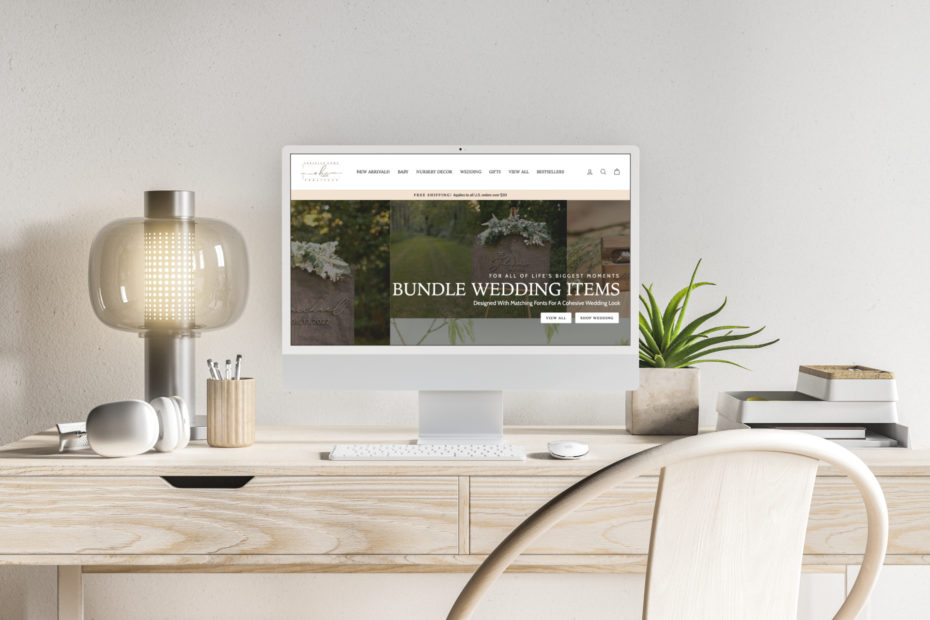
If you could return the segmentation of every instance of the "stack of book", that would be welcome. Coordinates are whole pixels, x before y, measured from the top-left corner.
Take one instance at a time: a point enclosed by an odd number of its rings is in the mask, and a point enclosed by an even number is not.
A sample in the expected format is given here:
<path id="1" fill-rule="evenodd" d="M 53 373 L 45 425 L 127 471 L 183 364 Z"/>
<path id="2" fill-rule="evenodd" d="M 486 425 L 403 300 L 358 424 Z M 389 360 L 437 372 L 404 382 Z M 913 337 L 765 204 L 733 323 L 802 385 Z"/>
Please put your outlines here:
<path id="1" fill-rule="evenodd" d="M 805 432 L 820 436 L 850 448 L 903 447 L 908 446 L 908 428 L 898 422 L 896 383 L 891 372 L 855 365 L 829 366 L 809 365 L 799 367 L 797 391 L 739 392 L 723 392 L 717 397 L 718 430 L 733 428 L 775 428 Z"/>

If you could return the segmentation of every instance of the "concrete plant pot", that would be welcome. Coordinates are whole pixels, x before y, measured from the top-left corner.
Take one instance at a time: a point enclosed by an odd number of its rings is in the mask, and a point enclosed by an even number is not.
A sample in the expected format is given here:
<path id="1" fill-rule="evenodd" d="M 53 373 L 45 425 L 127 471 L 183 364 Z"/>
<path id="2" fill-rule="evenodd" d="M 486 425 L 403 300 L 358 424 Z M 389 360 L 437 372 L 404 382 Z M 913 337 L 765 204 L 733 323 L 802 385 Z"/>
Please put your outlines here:
<path id="1" fill-rule="evenodd" d="M 698 431 L 699 405 L 700 390 L 699 369 L 695 368 L 668 369 L 664 368 L 640 368 L 640 385 L 638 389 L 627 393 L 626 426 L 628 432 L 637 435 L 695 435 Z"/>

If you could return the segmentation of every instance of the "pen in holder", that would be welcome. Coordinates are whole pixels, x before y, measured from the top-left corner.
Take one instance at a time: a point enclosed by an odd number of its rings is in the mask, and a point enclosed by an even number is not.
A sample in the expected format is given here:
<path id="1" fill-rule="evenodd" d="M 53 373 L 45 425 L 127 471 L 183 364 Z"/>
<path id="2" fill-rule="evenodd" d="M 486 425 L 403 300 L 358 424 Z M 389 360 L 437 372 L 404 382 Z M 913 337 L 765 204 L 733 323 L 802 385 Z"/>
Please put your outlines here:
<path id="1" fill-rule="evenodd" d="M 243 378 L 241 379 L 207 379 L 207 442 L 212 447 L 245 447 L 253 444 L 255 428 L 254 397 L 254 378 Z"/>

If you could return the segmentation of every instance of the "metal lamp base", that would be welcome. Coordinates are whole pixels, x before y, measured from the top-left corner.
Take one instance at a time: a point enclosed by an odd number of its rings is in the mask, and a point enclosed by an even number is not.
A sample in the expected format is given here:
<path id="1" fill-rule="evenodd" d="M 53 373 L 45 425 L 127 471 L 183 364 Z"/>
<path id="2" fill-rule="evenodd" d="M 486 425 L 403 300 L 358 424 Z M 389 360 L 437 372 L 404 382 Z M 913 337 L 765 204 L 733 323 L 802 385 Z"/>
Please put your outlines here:
<path id="1" fill-rule="evenodd" d="M 196 416 L 195 359 L 195 344 L 193 335 L 155 333 L 144 334 L 145 344 L 145 398 L 148 402 L 159 396 L 180 396 L 187 404 L 192 417 L 191 424 L 191 440 L 206 439 L 205 416 Z"/>

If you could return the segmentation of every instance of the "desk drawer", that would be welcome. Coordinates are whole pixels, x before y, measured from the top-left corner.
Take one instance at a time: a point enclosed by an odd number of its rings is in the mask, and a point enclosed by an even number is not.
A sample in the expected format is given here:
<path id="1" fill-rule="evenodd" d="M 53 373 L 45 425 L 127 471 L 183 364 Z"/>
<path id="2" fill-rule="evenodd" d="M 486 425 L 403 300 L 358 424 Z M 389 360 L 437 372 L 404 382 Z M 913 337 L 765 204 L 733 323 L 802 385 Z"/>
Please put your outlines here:
<path id="1" fill-rule="evenodd" d="M 648 550 L 658 477 L 642 477 L 608 492 L 575 511 L 545 534 L 526 551 L 530 554 L 648 554 Z M 472 477 L 470 485 L 470 535 L 471 553 L 484 554 L 490 552 L 524 519 L 556 495 L 580 479 L 567 477 Z"/>
<path id="2" fill-rule="evenodd" d="M 805 545 L 805 554 L 862 554 L 865 548 L 867 536 L 867 524 L 865 508 L 859 492 L 847 477 L 818 477 L 813 493 L 811 511 Z M 926 519 L 930 511 L 930 476 L 879 476 L 878 480 L 885 496 L 889 515 L 889 537 L 887 551 L 889 555 L 930 554 L 930 520 Z"/>
<path id="3" fill-rule="evenodd" d="M 610 491 L 571 514 L 528 549 L 528 554 L 647 554 L 658 477 L 643 477 Z M 563 477 L 538 478 L 474 477 L 471 482 L 471 552 L 483 554 L 492 551 L 507 534 L 534 511 L 579 479 Z M 821 476 L 817 479 L 813 493 L 804 553 L 811 555 L 859 555 L 865 550 L 867 523 L 863 502 L 853 483 L 844 477 Z M 930 476 L 880 476 L 879 481 L 884 491 L 889 512 L 889 540 L 887 552 L 894 555 L 930 555 L 930 523 L 925 516 L 930 513 Z"/>
<path id="4" fill-rule="evenodd" d="M 175 488 L 159 477 L 0 477 L 0 554 L 448 554 L 457 552 L 458 479 L 452 477 L 256 477 L 240 488 Z"/>

